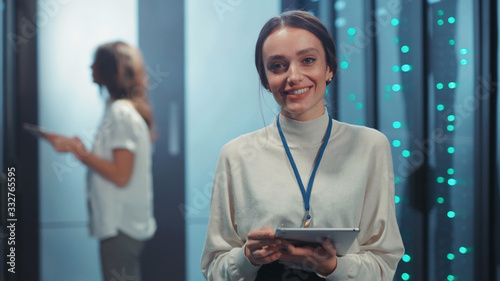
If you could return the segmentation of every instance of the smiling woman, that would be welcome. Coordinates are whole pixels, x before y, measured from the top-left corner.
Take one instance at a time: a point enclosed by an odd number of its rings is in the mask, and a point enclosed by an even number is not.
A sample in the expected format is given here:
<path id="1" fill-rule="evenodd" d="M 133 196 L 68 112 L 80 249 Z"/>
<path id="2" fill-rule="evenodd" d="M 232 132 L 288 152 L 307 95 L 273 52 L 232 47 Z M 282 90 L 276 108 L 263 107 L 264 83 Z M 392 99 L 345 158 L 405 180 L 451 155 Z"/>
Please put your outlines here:
<path id="1" fill-rule="evenodd" d="M 326 63 L 325 53 L 320 40 L 310 32 L 303 29 L 285 26 L 271 33 L 264 42 L 263 47 L 263 55 L 266 75 L 268 82 L 268 89 L 272 92 L 275 99 L 282 109 L 282 114 L 286 117 L 301 121 L 309 121 L 317 118 L 323 114 L 324 110 L 323 98 L 326 90 L 326 82 L 333 78 L 333 72 Z"/>
<path id="2" fill-rule="evenodd" d="M 326 29 L 318 19 L 306 12 L 290 11 L 268 21 L 262 29 L 256 45 L 255 62 L 262 84 L 271 93 L 281 109 L 273 124 L 263 129 L 239 137 L 226 144 L 221 151 L 213 187 L 209 223 L 201 264 L 202 272 L 208 280 L 361 280 L 392 280 L 398 263 L 404 253 L 404 249 L 395 216 L 394 185 L 390 147 L 386 137 L 374 129 L 346 124 L 332 119 L 326 111 L 323 99 L 327 85 L 335 74 L 337 68 L 334 44 Z M 276 238 L 274 227 L 281 225 L 296 227 L 333 228 L 360 228 L 359 235 L 345 255 L 339 256 L 333 242 L 326 238 L 316 246 L 306 245 L 298 246 L 285 239 Z M 251 158 L 245 151 L 242 147 L 253 148 Z"/>

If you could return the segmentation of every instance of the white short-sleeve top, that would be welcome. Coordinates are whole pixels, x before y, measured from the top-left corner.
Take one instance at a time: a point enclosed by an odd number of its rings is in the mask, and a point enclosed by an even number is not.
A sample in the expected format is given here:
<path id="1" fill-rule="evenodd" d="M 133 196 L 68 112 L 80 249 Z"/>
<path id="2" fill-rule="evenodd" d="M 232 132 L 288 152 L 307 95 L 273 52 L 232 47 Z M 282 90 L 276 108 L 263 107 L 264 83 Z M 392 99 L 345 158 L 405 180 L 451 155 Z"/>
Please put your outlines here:
<path id="1" fill-rule="evenodd" d="M 95 155 L 109 161 L 113 160 L 113 149 L 126 149 L 134 153 L 134 164 L 130 179 L 126 186 L 120 187 L 100 175 L 95 171 L 89 168 L 87 186 L 87 192 L 89 204 L 90 220 L 90 233 L 100 240 L 116 236 L 119 230 L 137 240 L 146 240 L 152 237 L 156 230 L 156 223 L 153 213 L 153 199 L 151 139 L 149 129 L 145 121 L 130 102 L 122 99 L 107 102 L 102 122 L 97 132 L 92 151 Z"/>

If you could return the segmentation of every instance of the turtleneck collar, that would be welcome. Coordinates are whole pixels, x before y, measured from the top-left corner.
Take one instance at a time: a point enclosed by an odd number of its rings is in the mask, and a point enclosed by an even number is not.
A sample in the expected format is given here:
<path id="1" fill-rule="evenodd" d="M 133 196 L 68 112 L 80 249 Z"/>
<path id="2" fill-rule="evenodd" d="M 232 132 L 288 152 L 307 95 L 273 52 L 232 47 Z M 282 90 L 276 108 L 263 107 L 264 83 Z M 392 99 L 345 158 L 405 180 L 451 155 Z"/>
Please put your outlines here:
<path id="1" fill-rule="evenodd" d="M 319 145 L 322 143 L 328 126 L 329 118 L 326 108 L 324 114 L 314 120 L 308 121 L 303 122 L 288 118 L 280 114 L 279 118 L 280 124 L 286 139 L 290 147 L 298 145 L 305 147 L 310 147 Z"/>

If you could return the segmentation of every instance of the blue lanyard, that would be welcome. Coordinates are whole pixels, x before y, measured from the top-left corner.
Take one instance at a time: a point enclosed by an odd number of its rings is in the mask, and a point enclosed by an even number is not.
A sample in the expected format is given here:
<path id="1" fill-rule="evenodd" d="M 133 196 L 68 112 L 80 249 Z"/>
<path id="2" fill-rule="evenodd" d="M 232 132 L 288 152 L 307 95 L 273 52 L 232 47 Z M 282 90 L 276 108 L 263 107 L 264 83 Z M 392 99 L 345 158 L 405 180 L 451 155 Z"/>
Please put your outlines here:
<path id="1" fill-rule="evenodd" d="M 309 212 L 310 208 L 309 202 L 313 184 L 316 172 L 318 168 L 327 145 L 331 134 L 332 123 L 332 119 L 329 114 L 329 122 L 325 137 L 321 147 L 310 178 L 308 184 L 308 188 L 306 192 L 296 165 L 280 125 L 279 118 L 279 114 L 277 120 L 277 125 L 280 136 L 287 155 L 290 163 L 292 167 L 303 197 L 306 214 L 306 221 L 303 227 L 307 227 L 310 225 L 311 217 Z"/>

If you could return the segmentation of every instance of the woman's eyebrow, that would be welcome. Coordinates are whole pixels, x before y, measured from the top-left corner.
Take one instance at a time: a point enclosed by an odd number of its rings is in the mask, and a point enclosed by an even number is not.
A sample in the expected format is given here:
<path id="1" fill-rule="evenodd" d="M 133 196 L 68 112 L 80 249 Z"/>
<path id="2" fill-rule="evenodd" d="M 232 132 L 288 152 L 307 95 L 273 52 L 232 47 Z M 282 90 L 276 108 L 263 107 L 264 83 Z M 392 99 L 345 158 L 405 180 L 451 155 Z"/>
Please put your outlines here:
<path id="1" fill-rule="evenodd" d="M 320 53 L 318 49 L 311 47 L 312 48 L 307 48 L 299 51 L 298 50 L 297 55 L 301 55 L 309 53 L 317 53 L 315 54 L 320 55 Z"/>
<path id="2" fill-rule="evenodd" d="M 274 56 L 270 56 L 266 58 L 266 61 L 277 60 L 285 59 L 285 56 L 281 55 L 272 55 Z"/>
<path id="3" fill-rule="evenodd" d="M 300 56 L 301 55 L 309 53 L 316 53 L 314 54 L 320 55 L 320 51 L 317 49 L 312 47 L 310 48 L 303 49 L 297 52 L 296 54 Z M 266 58 L 265 57 L 265 61 L 280 60 L 285 59 L 285 56 L 281 55 L 273 55 Z"/>

